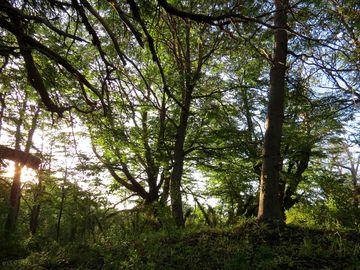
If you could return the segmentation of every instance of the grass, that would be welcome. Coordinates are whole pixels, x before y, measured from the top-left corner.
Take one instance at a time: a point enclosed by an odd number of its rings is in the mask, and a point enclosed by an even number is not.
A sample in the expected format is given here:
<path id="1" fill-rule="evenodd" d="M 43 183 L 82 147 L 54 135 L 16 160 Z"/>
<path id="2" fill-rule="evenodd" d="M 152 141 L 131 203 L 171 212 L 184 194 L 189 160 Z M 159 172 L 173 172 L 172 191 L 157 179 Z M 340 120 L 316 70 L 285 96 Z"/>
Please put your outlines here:
<path id="1" fill-rule="evenodd" d="M 105 238 L 96 244 L 86 245 L 69 244 L 65 246 L 61 246 L 54 242 L 48 243 L 47 247 L 43 246 L 42 250 L 29 250 L 26 257 L 16 260 L 5 261 L 0 266 L 4 269 L 142 269 L 146 270 L 157 269 L 271 269 L 360 269 L 360 233 L 352 231 L 345 232 L 307 228 L 289 225 L 281 229 L 259 225 L 255 222 L 247 222 L 235 227 L 222 229 L 216 228 L 204 228 L 150 232 L 124 237 L 119 234 Z"/>

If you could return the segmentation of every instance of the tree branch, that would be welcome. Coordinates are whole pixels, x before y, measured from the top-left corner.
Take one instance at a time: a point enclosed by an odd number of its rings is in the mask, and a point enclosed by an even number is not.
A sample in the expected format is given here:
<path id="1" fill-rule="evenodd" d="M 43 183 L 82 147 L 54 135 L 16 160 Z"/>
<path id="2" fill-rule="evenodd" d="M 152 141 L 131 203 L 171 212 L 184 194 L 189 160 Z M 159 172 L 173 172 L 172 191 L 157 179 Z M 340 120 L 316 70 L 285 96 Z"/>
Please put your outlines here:
<path id="1" fill-rule="evenodd" d="M 16 150 L 5 146 L 4 145 L 0 145 L 0 159 L 8 159 L 17 162 L 21 163 L 26 166 L 35 170 L 39 168 L 39 165 L 42 163 L 41 159 L 33 155 L 20 150 Z"/>

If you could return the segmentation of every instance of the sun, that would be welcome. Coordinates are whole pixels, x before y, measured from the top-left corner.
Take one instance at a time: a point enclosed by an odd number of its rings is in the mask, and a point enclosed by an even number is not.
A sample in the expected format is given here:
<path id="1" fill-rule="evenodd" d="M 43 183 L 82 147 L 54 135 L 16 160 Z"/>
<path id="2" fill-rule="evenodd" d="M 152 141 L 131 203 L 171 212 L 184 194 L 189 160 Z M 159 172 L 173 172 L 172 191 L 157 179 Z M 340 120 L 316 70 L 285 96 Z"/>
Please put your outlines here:
<path id="1" fill-rule="evenodd" d="M 37 172 L 34 170 L 25 166 L 22 168 L 21 177 L 21 182 L 24 183 L 37 183 L 38 181 Z M 2 168 L 3 170 L 3 176 L 11 179 L 14 175 L 15 166 L 13 165 L 16 164 L 12 161 L 9 161 L 7 166 Z"/>

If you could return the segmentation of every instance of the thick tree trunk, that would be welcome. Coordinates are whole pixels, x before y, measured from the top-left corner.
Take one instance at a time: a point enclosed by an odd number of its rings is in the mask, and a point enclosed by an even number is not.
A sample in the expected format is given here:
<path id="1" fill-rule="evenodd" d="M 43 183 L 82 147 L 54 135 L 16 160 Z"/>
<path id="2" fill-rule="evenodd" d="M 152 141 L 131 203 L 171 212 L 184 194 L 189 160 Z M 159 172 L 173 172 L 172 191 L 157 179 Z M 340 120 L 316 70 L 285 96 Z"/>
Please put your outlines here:
<path id="1" fill-rule="evenodd" d="M 9 208 L 7 218 L 5 225 L 5 237 L 10 238 L 16 229 L 18 215 L 20 207 L 21 189 L 21 175 L 22 169 L 24 165 L 19 162 L 15 162 L 14 167 L 14 175 L 10 193 L 9 204 Z M 27 107 L 27 93 L 26 93 L 24 101 L 19 111 L 19 117 L 16 125 L 15 140 L 15 148 L 13 151 L 9 151 L 12 153 L 14 151 L 15 153 L 20 152 L 21 138 L 22 140 L 21 128 L 23 124 L 24 119 L 24 115 Z M 7 150 L 6 146 L 5 147 L 0 148 L 0 154 L 4 155 L 4 148 Z M 33 139 L 29 137 L 27 143 L 28 145 L 29 138 Z M 31 135 L 31 133 L 28 134 Z"/>
<path id="2" fill-rule="evenodd" d="M 191 75 L 190 43 L 190 25 L 187 25 L 186 30 L 186 49 L 184 63 L 184 68 L 183 73 L 185 80 L 183 84 L 184 89 L 182 95 L 182 105 L 179 125 L 177 129 L 173 160 L 174 160 L 170 183 L 170 193 L 172 209 L 172 214 L 174 219 L 177 226 L 182 227 L 184 226 L 184 219 L 182 205 L 182 201 L 181 182 L 183 174 L 184 163 L 185 155 L 184 148 L 189 116 L 192 97 L 192 95 L 194 88 L 193 79 Z"/>
<path id="3" fill-rule="evenodd" d="M 15 168 L 12 186 L 11 185 L 10 202 L 9 209 L 7 218 L 5 226 L 5 236 L 9 237 L 15 230 L 16 228 L 17 220 L 20 206 L 21 188 L 21 174 L 23 166 L 16 162 L 15 167 Z"/>
<path id="4" fill-rule="evenodd" d="M 170 193 L 172 209 L 172 214 L 175 221 L 176 225 L 180 227 L 184 226 L 184 221 L 182 205 L 182 201 L 181 194 L 182 196 L 181 187 L 181 181 L 183 173 L 184 161 L 185 155 L 184 150 L 184 146 L 188 121 L 188 110 L 190 106 L 190 97 L 187 105 L 185 106 L 188 108 L 183 108 L 181 114 L 180 125 L 178 128 L 176 138 L 174 153 L 174 160 L 173 169 L 171 174 L 170 187 Z"/>
<path id="5" fill-rule="evenodd" d="M 270 72 L 270 84 L 268 110 L 266 121 L 266 129 L 263 150 L 263 162 L 261 175 L 259 205 L 258 216 L 259 221 L 263 222 L 274 223 L 283 222 L 283 217 L 280 205 L 279 196 L 279 171 L 281 167 L 280 148 L 284 110 L 285 86 L 286 59 L 287 53 L 287 33 L 285 29 L 287 21 L 287 0 L 275 0 L 275 6 L 276 8 L 274 20 L 275 28 L 275 43 L 273 61 Z"/>

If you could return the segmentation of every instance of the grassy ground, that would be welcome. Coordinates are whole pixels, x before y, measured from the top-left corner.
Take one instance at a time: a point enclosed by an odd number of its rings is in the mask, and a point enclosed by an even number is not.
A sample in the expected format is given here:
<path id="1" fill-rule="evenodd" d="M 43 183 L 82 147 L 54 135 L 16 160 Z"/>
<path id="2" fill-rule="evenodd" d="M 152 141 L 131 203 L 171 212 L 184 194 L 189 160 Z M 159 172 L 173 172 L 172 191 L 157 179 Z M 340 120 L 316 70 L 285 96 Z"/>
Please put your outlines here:
<path id="1" fill-rule="evenodd" d="M 42 245 L 38 243 L 28 243 L 22 258 L 4 258 L 0 265 L 1 269 L 157 269 L 282 269 L 360 269 L 360 233 L 353 231 L 342 232 L 290 226 L 280 229 L 261 226 L 254 222 L 247 222 L 240 226 L 226 229 L 211 229 L 207 228 L 149 232 L 138 235 L 116 236 L 104 238 L 96 244 L 87 245 L 71 244 L 61 246 L 54 242 L 48 242 Z"/>

